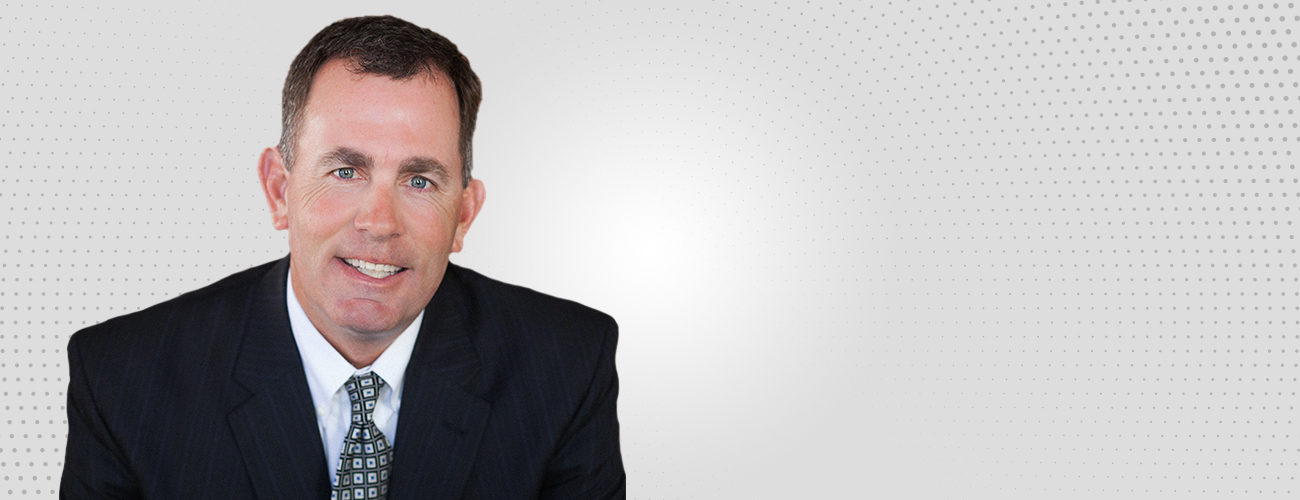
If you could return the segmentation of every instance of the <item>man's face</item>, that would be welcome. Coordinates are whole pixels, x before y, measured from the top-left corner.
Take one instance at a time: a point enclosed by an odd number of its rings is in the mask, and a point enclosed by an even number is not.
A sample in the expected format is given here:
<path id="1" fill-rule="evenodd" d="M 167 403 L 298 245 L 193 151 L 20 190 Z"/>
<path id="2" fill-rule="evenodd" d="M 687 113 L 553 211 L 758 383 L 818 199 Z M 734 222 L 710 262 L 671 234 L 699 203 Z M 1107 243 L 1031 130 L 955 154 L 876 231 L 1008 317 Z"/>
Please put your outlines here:
<path id="1" fill-rule="evenodd" d="M 397 332 L 409 325 L 433 296 L 445 272 L 450 253 L 460 251 L 464 236 L 483 202 L 483 186 L 475 179 L 468 188 L 462 188 L 458 107 L 454 88 L 447 77 L 423 75 L 400 81 L 384 76 L 352 73 L 341 60 L 325 64 L 314 79 L 296 145 L 297 157 L 291 170 L 276 167 L 279 154 L 272 149 L 264 153 L 260 170 L 277 229 L 288 229 L 294 290 L 310 319 L 324 333 L 378 334 Z"/>

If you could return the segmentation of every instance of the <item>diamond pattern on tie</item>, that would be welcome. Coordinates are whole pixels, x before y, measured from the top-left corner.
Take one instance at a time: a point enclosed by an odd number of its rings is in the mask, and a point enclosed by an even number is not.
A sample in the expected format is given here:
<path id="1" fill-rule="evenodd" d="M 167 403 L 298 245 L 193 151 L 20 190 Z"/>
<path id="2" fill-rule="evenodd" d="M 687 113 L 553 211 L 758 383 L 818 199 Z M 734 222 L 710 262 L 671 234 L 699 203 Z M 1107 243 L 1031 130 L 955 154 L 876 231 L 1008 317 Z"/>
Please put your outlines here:
<path id="1" fill-rule="evenodd" d="M 377 403 L 379 390 L 386 383 L 373 371 L 351 377 L 345 385 L 351 404 L 351 424 L 346 435 L 337 471 L 332 483 L 331 500 L 366 500 L 387 498 L 392 448 L 374 422 L 373 412 Z"/>

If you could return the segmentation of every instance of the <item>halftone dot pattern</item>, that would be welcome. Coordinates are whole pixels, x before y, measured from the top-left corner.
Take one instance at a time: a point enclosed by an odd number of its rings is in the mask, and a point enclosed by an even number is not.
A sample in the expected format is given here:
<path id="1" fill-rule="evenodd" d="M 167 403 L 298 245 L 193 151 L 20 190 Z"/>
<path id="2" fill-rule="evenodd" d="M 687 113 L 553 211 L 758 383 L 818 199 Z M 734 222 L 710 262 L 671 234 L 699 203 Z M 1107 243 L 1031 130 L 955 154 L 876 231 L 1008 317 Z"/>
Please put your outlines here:
<path id="1" fill-rule="evenodd" d="M 649 4 L 488 4 L 388 9 L 457 41 L 486 84 L 474 158 L 491 196 L 456 263 L 607 311 L 620 320 L 620 419 L 630 498 L 1000 497 L 1013 498 L 1286 498 L 1296 495 L 1295 397 L 1297 336 L 1296 161 L 1300 10 L 1294 2 L 1030 1 L 714 2 Z M 278 139 L 279 88 L 291 57 L 314 32 L 337 18 L 368 13 L 340 3 L 302 13 L 271 6 L 102 6 L 7 4 L 0 11 L 0 208 L 9 214 L 0 248 L 0 393 L 5 397 L 0 496 L 56 496 L 65 437 L 66 341 L 77 328 L 142 308 L 285 253 L 284 234 L 271 231 L 253 170 L 258 152 Z"/>
<path id="2" fill-rule="evenodd" d="M 206 25 L 193 12 L 85 5 L 7 4 L 0 12 L 0 47 L 6 68 L 0 79 L 0 170 L 0 205 L 7 214 L 0 268 L 0 350 L 0 394 L 4 394 L 4 449 L 0 456 L 0 494 L 16 497 L 55 496 L 66 444 L 67 340 L 77 329 L 165 300 L 248 266 L 243 263 L 283 256 L 282 237 L 267 228 L 255 182 L 247 170 L 279 116 L 276 109 L 250 105 L 251 95 L 274 94 L 275 73 L 249 64 L 247 73 L 233 72 L 207 44 L 233 34 L 221 32 L 229 26 Z"/>

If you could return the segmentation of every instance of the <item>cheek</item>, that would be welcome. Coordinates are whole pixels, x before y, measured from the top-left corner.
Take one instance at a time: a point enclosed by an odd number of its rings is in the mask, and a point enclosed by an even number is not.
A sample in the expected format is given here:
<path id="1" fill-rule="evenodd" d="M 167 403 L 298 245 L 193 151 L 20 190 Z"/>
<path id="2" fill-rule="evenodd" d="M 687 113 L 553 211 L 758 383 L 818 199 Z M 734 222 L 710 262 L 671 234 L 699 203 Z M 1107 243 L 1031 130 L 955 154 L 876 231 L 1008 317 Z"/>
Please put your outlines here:
<path id="1" fill-rule="evenodd" d="M 446 203 L 442 200 L 433 200 L 423 199 L 408 203 L 404 211 L 406 229 L 412 240 L 418 241 L 420 245 L 429 249 L 443 250 L 449 246 L 454 232 L 457 213 L 456 207 L 450 203 Z"/>
<path id="2" fill-rule="evenodd" d="M 304 235 L 323 237 L 337 232 L 348 221 L 356 202 L 353 195 L 343 190 L 312 186 L 301 190 L 297 196 L 291 196 L 290 213 L 290 228 L 291 236 L 295 229 Z"/>

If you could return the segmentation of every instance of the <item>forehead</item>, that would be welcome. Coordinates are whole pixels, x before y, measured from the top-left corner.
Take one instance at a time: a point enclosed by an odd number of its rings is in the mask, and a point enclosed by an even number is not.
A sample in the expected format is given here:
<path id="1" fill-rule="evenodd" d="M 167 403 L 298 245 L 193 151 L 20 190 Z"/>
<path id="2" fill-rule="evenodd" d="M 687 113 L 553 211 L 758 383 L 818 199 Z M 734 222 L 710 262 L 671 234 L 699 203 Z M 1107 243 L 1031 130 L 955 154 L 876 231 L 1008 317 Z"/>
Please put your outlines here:
<path id="1" fill-rule="evenodd" d="M 447 165 L 459 166 L 459 116 L 455 90 L 448 77 L 440 73 L 422 73 L 400 81 L 384 75 L 352 72 L 346 60 L 334 60 L 324 65 L 315 76 L 303 114 L 299 144 L 306 161 L 315 161 L 315 156 L 343 147 L 365 152 L 380 159 L 391 157 L 395 162 L 411 156 L 426 156 L 435 158 Z"/>

